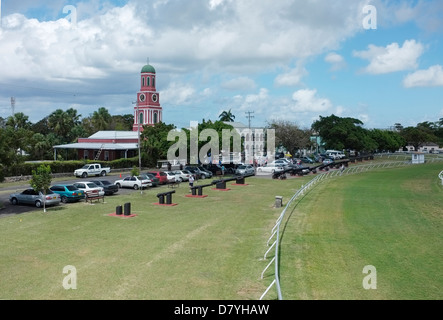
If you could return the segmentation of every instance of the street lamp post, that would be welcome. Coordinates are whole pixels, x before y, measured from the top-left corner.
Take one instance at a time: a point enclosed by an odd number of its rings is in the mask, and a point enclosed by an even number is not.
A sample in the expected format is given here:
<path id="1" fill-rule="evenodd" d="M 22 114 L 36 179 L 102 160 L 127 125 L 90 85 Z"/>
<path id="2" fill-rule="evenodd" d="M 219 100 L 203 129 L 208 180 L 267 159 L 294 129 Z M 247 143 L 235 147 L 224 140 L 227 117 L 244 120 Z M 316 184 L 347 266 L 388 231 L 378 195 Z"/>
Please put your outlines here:
<path id="1" fill-rule="evenodd" d="M 137 131 L 138 133 L 138 149 L 139 167 L 139 175 L 141 175 L 141 148 L 140 143 L 141 145 L 140 132 L 140 122 L 139 109 L 139 105 L 138 100 L 137 102 L 133 102 L 133 104 L 136 104 L 136 119 L 138 127 Z M 141 190 L 143 189 L 141 188 L 140 188 Z"/>

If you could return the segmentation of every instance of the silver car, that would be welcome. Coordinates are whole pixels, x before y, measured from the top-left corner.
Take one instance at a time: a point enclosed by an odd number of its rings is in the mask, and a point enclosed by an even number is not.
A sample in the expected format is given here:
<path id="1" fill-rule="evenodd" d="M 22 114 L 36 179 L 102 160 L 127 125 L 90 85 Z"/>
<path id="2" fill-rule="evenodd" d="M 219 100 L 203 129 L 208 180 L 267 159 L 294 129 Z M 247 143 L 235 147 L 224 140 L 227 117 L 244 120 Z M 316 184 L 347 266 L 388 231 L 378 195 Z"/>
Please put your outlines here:
<path id="1" fill-rule="evenodd" d="M 235 173 L 239 175 L 255 175 L 255 170 L 253 166 L 249 165 L 241 165 L 236 169 Z"/>
<path id="2" fill-rule="evenodd" d="M 37 192 L 33 189 L 27 189 L 22 192 L 10 194 L 9 199 L 10 203 L 14 205 L 21 204 L 27 204 L 34 205 L 39 208 L 43 206 L 44 201 L 46 206 L 56 205 L 60 204 L 61 200 L 60 195 L 55 193 L 50 190 L 46 190 L 46 196 L 41 192 Z"/>

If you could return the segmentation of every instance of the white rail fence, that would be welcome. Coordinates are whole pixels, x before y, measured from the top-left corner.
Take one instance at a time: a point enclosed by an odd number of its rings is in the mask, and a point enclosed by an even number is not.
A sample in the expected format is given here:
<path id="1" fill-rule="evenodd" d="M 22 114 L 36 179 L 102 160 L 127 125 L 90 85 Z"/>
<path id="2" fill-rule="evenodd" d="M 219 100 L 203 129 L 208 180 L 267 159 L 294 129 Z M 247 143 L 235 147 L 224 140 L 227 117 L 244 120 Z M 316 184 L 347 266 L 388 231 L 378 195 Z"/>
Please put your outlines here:
<path id="1" fill-rule="evenodd" d="M 343 170 L 338 169 L 318 174 L 306 184 L 301 187 L 292 197 L 288 202 L 281 213 L 271 231 L 271 235 L 267 242 L 268 250 L 265 252 L 263 260 L 267 260 L 269 254 L 274 250 L 274 255 L 261 274 L 261 279 L 264 279 L 264 276 L 267 270 L 274 264 L 274 279 L 261 296 L 260 301 L 264 298 L 272 287 L 276 286 L 277 295 L 279 300 L 283 300 L 280 284 L 279 273 L 279 262 L 278 258 L 279 254 L 281 237 L 280 228 L 282 222 L 289 208 L 294 204 L 296 205 L 296 201 L 301 199 L 320 182 L 339 176 L 361 173 L 380 168 L 393 168 L 412 165 L 411 161 L 389 161 L 385 162 L 378 162 L 369 164 L 352 166 L 348 167 Z M 427 160 L 426 163 L 443 162 L 443 157 L 435 157 Z M 443 183 L 443 170 L 439 176 Z"/>

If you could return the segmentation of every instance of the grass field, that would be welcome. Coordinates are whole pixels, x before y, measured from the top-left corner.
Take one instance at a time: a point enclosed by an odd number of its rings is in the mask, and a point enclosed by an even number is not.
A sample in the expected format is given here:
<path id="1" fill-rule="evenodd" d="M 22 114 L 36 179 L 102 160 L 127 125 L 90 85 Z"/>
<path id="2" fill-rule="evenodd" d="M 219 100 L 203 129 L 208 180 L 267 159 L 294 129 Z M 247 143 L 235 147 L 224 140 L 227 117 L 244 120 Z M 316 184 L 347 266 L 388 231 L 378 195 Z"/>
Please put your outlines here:
<path id="1" fill-rule="evenodd" d="M 179 204 L 174 207 L 160 207 L 155 205 L 157 189 L 133 193 L 129 196 L 106 197 L 106 203 L 92 205 L 83 203 L 71 204 L 58 208 L 50 208 L 46 214 L 42 211 L 0 219 L 0 298 L 5 299 L 212 299 L 257 299 L 266 288 L 266 284 L 259 278 L 265 262 L 261 260 L 266 248 L 266 238 L 271 225 L 281 211 L 273 208 L 276 194 L 287 198 L 294 193 L 304 179 L 280 182 L 259 178 L 247 179 L 248 186 L 227 186 L 233 190 L 227 192 L 204 189 L 209 197 L 204 199 L 190 199 L 184 196 L 190 192 L 185 183 L 177 189 L 172 202 Z M 65 290 L 62 285 L 64 277 L 63 268 L 68 265 L 74 266 L 77 271 L 77 290 Z M 127 219 L 107 216 L 115 211 L 116 206 L 131 202 L 131 211 L 138 217 Z"/>
<path id="2" fill-rule="evenodd" d="M 291 211 L 291 217 L 286 223 L 281 249 L 281 285 L 285 299 L 381 299 L 400 300 L 443 299 L 443 202 L 443 188 L 437 176 L 442 169 L 441 164 L 431 164 L 370 172 L 355 175 L 339 177 L 320 184 Z M 363 280 L 370 273 L 363 273 L 363 268 L 369 265 L 376 268 L 376 290 L 367 290 L 363 289 Z"/>
<path id="3" fill-rule="evenodd" d="M 263 281 L 259 276 L 269 260 L 262 261 L 270 231 L 282 210 L 273 208 L 276 195 L 282 195 L 285 202 L 312 176 L 281 181 L 255 177 L 247 180 L 248 186 L 229 186 L 232 191 L 224 192 L 205 189 L 208 199 L 192 199 L 184 197 L 189 191 L 185 184 L 178 188 L 173 200 L 175 207 L 161 207 L 153 205 L 158 200 L 155 196 L 156 191 L 135 192 L 128 196 L 107 197 L 105 204 L 71 204 L 55 208 L 0 219 L 0 299 L 153 299 L 157 300 L 258 299 L 273 279 L 272 271 L 267 272 Z M 281 284 L 284 299 L 441 299 L 443 284 L 442 263 L 443 189 L 437 175 L 442 170 L 441 165 L 429 165 L 388 169 L 335 178 L 318 185 L 291 211 L 287 219 L 281 245 Z M 365 290 L 362 286 L 365 265 L 374 265 L 377 271 L 377 290 Z M 63 267 L 73 265 L 77 271 L 77 290 L 65 290 L 62 284 L 64 279 Z M 107 216 L 125 202 L 130 202 L 132 211 L 138 217 L 127 219 Z M 276 299 L 275 290 L 271 290 L 265 299 Z"/>

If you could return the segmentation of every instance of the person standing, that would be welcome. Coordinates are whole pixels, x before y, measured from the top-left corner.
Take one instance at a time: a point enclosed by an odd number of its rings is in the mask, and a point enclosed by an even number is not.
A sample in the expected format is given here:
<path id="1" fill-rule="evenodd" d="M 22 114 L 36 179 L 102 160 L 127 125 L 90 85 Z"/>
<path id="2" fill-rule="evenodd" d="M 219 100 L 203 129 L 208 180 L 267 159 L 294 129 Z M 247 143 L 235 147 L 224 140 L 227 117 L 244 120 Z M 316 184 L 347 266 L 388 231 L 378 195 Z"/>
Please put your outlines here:
<path id="1" fill-rule="evenodd" d="M 189 178 L 190 193 L 191 191 L 192 193 L 192 188 L 194 184 L 195 178 L 194 180 L 194 175 L 191 175 Z"/>

